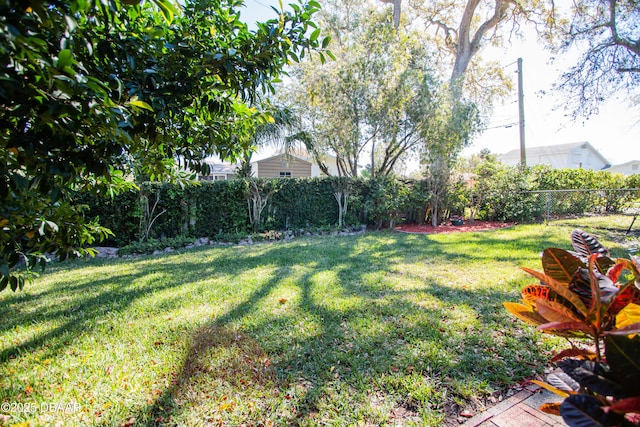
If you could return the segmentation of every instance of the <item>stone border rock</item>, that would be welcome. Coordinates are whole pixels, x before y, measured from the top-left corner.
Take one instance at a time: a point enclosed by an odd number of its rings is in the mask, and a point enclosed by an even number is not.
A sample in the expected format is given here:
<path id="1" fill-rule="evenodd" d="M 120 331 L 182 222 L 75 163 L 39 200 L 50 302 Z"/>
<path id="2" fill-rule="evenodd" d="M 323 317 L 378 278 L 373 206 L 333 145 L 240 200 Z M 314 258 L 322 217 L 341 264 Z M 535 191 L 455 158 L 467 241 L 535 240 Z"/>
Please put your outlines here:
<path id="1" fill-rule="evenodd" d="M 167 247 L 162 250 L 158 250 L 145 254 L 118 255 L 119 248 L 115 247 L 92 247 L 96 252 L 95 258 L 132 258 L 151 255 L 156 256 L 174 252 L 180 249 L 192 249 L 197 247 L 210 246 L 250 246 L 256 244 L 260 244 L 282 242 L 290 242 L 298 236 L 350 236 L 362 234 L 366 231 L 366 225 L 359 226 L 361 227 L 351 230 L 346 229 L 342 231 L 320 232 L 312 232 L 301 229 L 296 232 L 292 230 L 284 231 L 282 239 L 274 240 L 266 240 L 255 242 L 251 235 L 237 243 L 227 242 L 221 242 L 209 239 L 208 237 L 195 238 L 194 242 L 178 249 L 171 247 Z"/>

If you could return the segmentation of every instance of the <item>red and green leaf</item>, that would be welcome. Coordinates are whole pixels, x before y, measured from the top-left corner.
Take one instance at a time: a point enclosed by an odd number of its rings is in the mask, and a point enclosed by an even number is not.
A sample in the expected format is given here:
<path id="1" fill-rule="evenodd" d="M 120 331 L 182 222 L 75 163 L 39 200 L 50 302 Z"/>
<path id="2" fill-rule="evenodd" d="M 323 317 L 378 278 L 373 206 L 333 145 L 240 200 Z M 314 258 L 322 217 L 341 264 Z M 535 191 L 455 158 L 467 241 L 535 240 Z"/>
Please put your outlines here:
<path id="1" fill-rule="evenodd" d="M 625 308 L 619 311 L 616 316 L 616 320 L 615 325 L 619 328 L 623 328 L 632 325 L 632 324 L 640 322 L 640 305 L 634 304 L 628 304 Z"/>
<path id="2" fill-rule="evenodd" d="M 591 296 L 591 304 L 589 308 L 589 315 L 595 314 L 596 318 L 595 320 L 597 325 L 600 325 L 601 321 L 601 306 L 602 302 L 601 298 L 600 285 L 598 278 L 594 270 L 595 261 L 599 254 L 593 254 L 589 256 L 589 270 L 590 274 Z"/>
<path id="3" fill-rule="evenodd" d="M 598 255 L 598 258 L 595 264 L 595 266 L 600 273 L 604 274 L 614 265 L 614 261 L 609 256 L 608 250 L 602 246 L 594 236 L 576 228 L 571 234 L 572 245 L 577 254 L 585 259 L 585 262 L 591 255 Z"/>
<path id="4" fill-rule="evenodd" d="M 583 322 L 583 319 L 579 318 L 572 309 L 558 302 L 539 299 L 536 302 L 536 307 L 539 314 L 550 322 L 560 322 L 564 323 L 579 322 Z"/>
<path id="5" fill-rule="evenodd" d="M 581 322 L 548 322 L 550 323 L 543 324 L 537 327 L 538 331 L 550 333 L 562 336 L 572 336 L 583 337 L 584 335 L 595 336 L 595 331 L 585 323 Z"/>
<path id="6" fill-rule="evenodd" d="M 607 272 L 607 277 L 614 283 L 618 281 L 622 272 L 626 269 L 628 269 L 628 264 L 627 260 L 617 260 L 616 264 Z"/>
<path id="7" fill-rule="evenodd" d="M 573 277 L 574 273 L 579 268 L 584 268 L 587 266 L 581 260 L 565 250 L 557 248 L 549 248 L 544 250 L 542 256 L 542 265 L 546 275 L 553 278 L 558 281 L 564 283 L 569 283 Z"/>
<path id="8" fill-rule="evenodd" d="M 594 236 L 579 229 L 572 230 L 571 237 L 572 245 L 575 251 L 581 256 L 587 258 L 594 254 L 603 255 L 608 256 L 609 252 Z"/>
<path id="9" fill-rule="evenodd" d="M 536 305 L 538 300 L 549 301 L 565 308 L 570 313 L 569 315 L 572 319 L 579 320 L 580 314 L 573 306 L 573 305 L 564 298 L 559 295 L 548 286 L 539 284 L 533 284 L 525 287 L 522 291 L 523 303 L 537 309 Z M 564 310 L 558 310 L 562 312 Z"/>
<path id="10" fill-rule="evenodd" d="M 536 284 L 532 284 L 525 287 L 521 292 L 523 299 L 523 301 L 527 304 L 535 305 L 535 301 L 539 299 L 548 300 L 553 299 L 551 288 L 545 285 Z"/>
<path id="11" fill-rule="evenodd" d="M 585 349 L 574 348 L 570 348 L 562 351 L 552 358 L 551 361 L 553 363 L 562 360 L 566 358 L 578 358 L 584 360 L 589 360 L 593 361 L 597 359 L 597 355 L 595 352 Z"/>
<path id="12" fill-rule="evenodd" d="M 629 282 L 621 287 L 619 291 L 611 303 L 608 309 L 608 315 L 615 316 L 627 307 L 629 304 L 640 305 L 640 290 L 636 286 L 634 282 Z"/>
<path id="13" fill-rule="evenodd" d="M 569 289 L 567 284 L 560 283 L 551 277 L 537 271 L 522 266 L 522 270 L 535 277 L 569 302 L 581 313 L 586 316 L 587 312 L 587 308 L 578 295 L 573 292 Z"/>
<path id="14" fill-rule="evenodd" d="M 611 410 L 620 413 L 640 413 L 640 397 L 629 397 L 631 398 L 626 398 L 615 401 L 610 407 Z"/>
<path id="15" fill-rule="evenodd" d="M 608 331 L 605 332 L 606 335 L 625 335 L 623 336 L 631 335 L 635 335 L 640 333 L 640 322 L 636 323 L 634 323 L 624 327 Z"/>
<path id="16" fill-rule="evenodd" d="M 539 408 L 539 410 L 545 413 L 553 415 L 560 416 L 560 407 L 562 402 L 557 402 L 553 403 L 548 403 L 542 404 Z"/>
<path id="17" fill-rule="evenodd" d="M 555 387 L 542 381 L 535 380 L 531 380 L 532 383 L 536 384 L 545 389 L 559 396 L 567 398 L 570 394 L 569 393 L 565 391 Z"/>
<path id="18" fill-rule="evenodd" d="M 601 298 L 601 302 L 607 304 L 611 302 L 619 292 L 619 288 L 606 276 L 597 271 L 584 268 L 579 268 L 575 273 L 568 288 L 573 292 L 578 295 L 585 305 L 591 307 L 593 304 L 592 281 L 592 276 L 597 282 L 599 287 Z"/>
<path id="19" fill-rule="evenodd" d="M 549 385 L 566 392 L 570 394 L 574 394 L 580 391 L 580 384 L 564 372 L 555 372 L 547 375 L 546 379 Z"/>

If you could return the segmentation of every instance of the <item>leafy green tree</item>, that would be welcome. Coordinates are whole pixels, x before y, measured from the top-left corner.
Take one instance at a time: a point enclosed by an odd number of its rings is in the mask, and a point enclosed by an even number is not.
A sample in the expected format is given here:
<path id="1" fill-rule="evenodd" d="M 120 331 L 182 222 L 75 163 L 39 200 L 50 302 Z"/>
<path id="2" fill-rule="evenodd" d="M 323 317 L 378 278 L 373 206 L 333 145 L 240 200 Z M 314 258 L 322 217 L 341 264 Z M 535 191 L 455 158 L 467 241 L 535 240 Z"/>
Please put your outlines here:
<path id="1" fill-rule="evenodd" d="M 269 101 L 265 101 L 263 108 L 266 114 L 266 119 L 256 123 L 250 133 L 251 148 L 242 154 L 237 170 L 238 177 L 249 178 L 252 176 L 251 159 L 253 152 L 261 147 L 269 146 L 273 146 L 281 148 L 288 153 L 292 150 L 294 145 L 301 140 L 304 140 L 305 136 L 300 130 L 300 125 L 298 116 L 294 113 L 292 109 L 286 106 L 272 105 Z"/>
<path id="2" fill-rule="evenodd" d="M 297 84 L 292 91 L 302 118 L 303 125 L 309 137 L 307 145 L 313 153 L 330 153 L 336 156 L 340 175 L 354 177 L 358 175 L 360 163 L 367 155 L 372 178 L 392 175 L 399 161 L 408 155 L 417 152 L 423 141 L 424 128 L 437 109 L 436 101 L 442 85 L 432 74 L 431 55 L 417 33 L 393 30 L 389 14 L 360 3 L 358 8 L 352 8 L 357 2 L 347 2 L 348 13 L 337 4 L 328 4 L 323 13 L 321 23 L 328 31 L 334 42 L 332 49 L 337 59 L 324 64 L 304 63 L 296 72 Z"/>
<path id="3" fill-rule="evenodd" d="M 497 155 L 493 153 L 488 149 L 484 147 L 479 153 L 475 153 L 467 157 L 460 157 L 457 162 L 455 166 L 455 171 L 462 173 L 471 173 L 475 172 L 476 168 L 481 164 L 488 161 L 495 162 L 497 161 Z"/>
<path id="4" fill-rule="evenodd" d="M 329 3 L 323 11 L 322 25 L 330 31 L 337 60 L 326 64 L 304 64 L 299 71 L 300 85 L 294 90 L 304 115 L 313 150 L 335 152 L 341 174 L 348 176 L 357 176 L 359 163 L 367 154 L 371 178 L 384 178 L 393 174 L 396 164 L 413 153 L 420 154 L 427 169 L 431 203 L 432 223 L 438 223 L 450 181 L 450 170 L 458 154 L 478 129 L 480 123 L 477 107 L 463 99 L 452 100 L 446 85 L 438 78 L 433 53 L 428 50 L 422 33 L 393 27 L 388 11 L 380 11 L 355 1 L 337 4 Z"/>
<path id="5" fill-rule="evenodd" d="M 454 182 L 451 172 L 457 161 L 460 151 L 469 144 L 473 135 L 479 130 L 481 123 L 478 110 L 475 104 L 462 102 L 462 100 L 452 101 L 449 95 L 444 95 L 438 102 L 439 107 L 435 114 L 429 118 L 428 125 L 424 127 L 422 135 L 424 142 L 421 161 L 425 168 L 425 175 L 430 195 L 430 204 L 431 222 L 433 226 L 437 226 L 445 209 L 444 203 L 447 198 L 447 194 Z"/>
<path id="6" fill-rule="evenodd" d="M 252 32 L 239 18 L 240 0 L 187 0 L 180 10 L 168 0 L 141 1 L 117 0 L 24 1 L 10 0 L 0 3 L 0 159 L 0 290 L 10 285 L 13 290 L 21 287 L 34 262 L 46 263 L 46 253 L 53 253 L 62 259 L 92 252 L 85 247 L 110 233 L 95 222 L 84 222 L 83 208 L 74 202 L 79 190 L 109 194 L 126 184 L 123 178 L 131 172 L 133 159 L 140 161 L 140 171 L 152 179 L 165 178 L 174 168 L 176 158 L 193 170 L 205 170 L 201 160 L 214 153 L 230 159 L 249 147 L 247 135 L 254 122 L 266 119 L 249 105 L 260 91 L 269 91 L 287 63 L 313 51 L 325 49 L 329 41 L 319 40 L 317 29 L 308 36 L 312 16 L 319 8 L 318 2 L 298 3 L 278 18 L 261 24 Z M 15 268 L 25 260 L 28 273 L 21 273 Z"/>

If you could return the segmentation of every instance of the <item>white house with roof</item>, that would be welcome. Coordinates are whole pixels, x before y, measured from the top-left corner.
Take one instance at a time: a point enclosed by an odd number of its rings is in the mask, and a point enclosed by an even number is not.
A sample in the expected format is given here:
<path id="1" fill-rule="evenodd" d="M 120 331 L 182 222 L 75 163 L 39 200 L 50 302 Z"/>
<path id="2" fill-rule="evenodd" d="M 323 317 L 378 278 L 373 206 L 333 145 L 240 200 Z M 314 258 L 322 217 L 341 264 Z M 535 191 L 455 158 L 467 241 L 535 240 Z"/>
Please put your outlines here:
<path id="1" fill-rule="evenodd" d="M 526 162 L 527 166 L 546 165 L 559 169 L 566 168 L 578 168 L 596 170 L 601 170 L 611 166 L 608 160 L 593 147 L 589 142 L 584 141 L 574 143 L 536 147 L 530 147 L 526 148 Z M 516 149 L 501 155 L 498 155 L 498 159 L 504 163 L 511 166 L 520 164 L 520 150 Z"/>
<path id="2" fill-rule="evenodd" d="M 640 160 L 633 160 L 628 162 L 616 165 L 613 165 L 606 170 L 616 173 L 620 173 L 625 175 L 629 175 L 640 174 Z"/>
<path id="3" fill-rule="evenodd" d="M 298 178 L 326 176 L 310 154 L 305 151 L 299 150 L 288 154 L 278 153 L 268 155 L 251 162 L 252 176 L 262 178 Z M 229 180 L 237 177 L 237 171 L 238 165 L 222 162 L 218 159 L 207 159 L 206 161 L 210 169 L 210 175 L 199 175 L 199 180 Z M 334 156 L 324 155 L 321 160 L 326 167 L 330 176 L 338 176 L 337 160 Z"/>
<path id="4" fill-rule="evenodd" d="M 237 175 L 237 165 L 233 164 L 225 163 L 216 163 L 216 161 L 212 159 L 208 159 L 204 161 L 209 165 L 210 173 L 207 175 L 198 175 L 198 180 L 205 181 L 212 180 L 229 180 L 235 178 Z"/>
<path id="5" fill-rule="evenodd" d="M 306 160 L 300 158 L 293 155 L 281 153 L 264 159 L 251 162 L 251 168 L 254 177 L 263 178 L 298 178 L 311 177 L 312 163 Z"/>
<path id="6" fill-rule="evenodd" d="M 305 150 L 296 150 L 288 154 L 280 153 L 255 161 L 251 163 L 254 176 L 259 177 L 315 177 L 326 176 L 314 158 Z M 328 155 L 323 155 L 321 161 L 331 176 L 337 176 L 338 172 L 337 161 L 335 157 Z"/>

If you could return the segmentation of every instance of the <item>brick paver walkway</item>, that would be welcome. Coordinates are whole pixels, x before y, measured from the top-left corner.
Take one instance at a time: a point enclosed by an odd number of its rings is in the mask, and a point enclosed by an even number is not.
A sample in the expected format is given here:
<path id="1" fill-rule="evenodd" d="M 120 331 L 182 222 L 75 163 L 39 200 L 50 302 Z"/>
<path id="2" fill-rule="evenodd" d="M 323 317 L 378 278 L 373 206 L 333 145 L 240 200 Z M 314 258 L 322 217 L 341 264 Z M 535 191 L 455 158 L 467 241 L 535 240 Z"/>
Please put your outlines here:
<path id="1" fill-rule="evenodd" d="M 465 427 L 567 427 L 561 417 L 547 414 L 538 410 L 538 407 L 544 403 L 560 401 L 562 398 L 535 385 L 530 385 L 521 391 L 485 411 L 474 416 L 461 425 Z"/>

